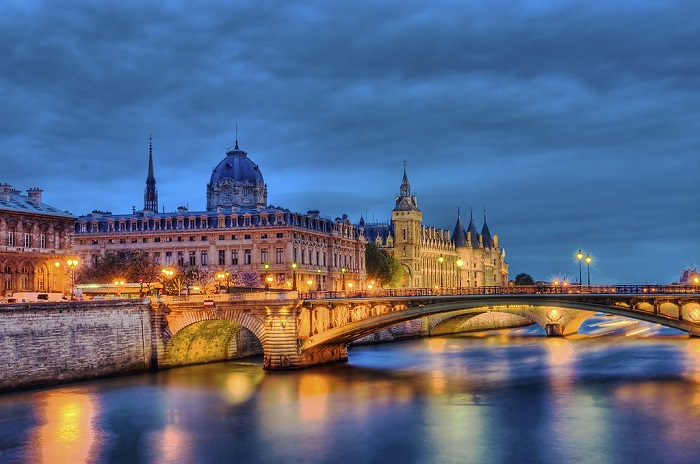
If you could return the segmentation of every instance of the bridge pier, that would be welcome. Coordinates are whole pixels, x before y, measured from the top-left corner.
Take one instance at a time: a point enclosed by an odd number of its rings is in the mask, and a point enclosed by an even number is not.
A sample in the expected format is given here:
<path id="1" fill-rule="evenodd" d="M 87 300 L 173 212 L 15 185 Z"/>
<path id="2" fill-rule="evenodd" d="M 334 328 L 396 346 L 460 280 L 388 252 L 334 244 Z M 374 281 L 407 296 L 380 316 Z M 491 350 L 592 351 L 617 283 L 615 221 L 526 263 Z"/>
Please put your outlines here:
<path id="1" fill-rule="evenodd" d="M 559 337 L 563 336 L 563 328 L 561 323 L 547 323 L 544 328 L 547 337 Z"/>

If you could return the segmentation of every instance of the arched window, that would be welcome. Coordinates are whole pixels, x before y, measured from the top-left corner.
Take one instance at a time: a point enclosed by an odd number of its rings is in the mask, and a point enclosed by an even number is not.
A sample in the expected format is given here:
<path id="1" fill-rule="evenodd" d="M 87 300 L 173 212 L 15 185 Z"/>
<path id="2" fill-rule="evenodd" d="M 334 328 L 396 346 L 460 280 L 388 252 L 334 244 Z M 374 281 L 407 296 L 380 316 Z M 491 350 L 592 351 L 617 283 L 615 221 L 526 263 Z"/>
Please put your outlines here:
<path id="1" fill-rule="evenodd" d="M 43 268 L 39 268 L 37 271 L 37 281 L 36 283 L 37 287 L 36 287 L 38 291 L 44 291 L 45 287 L 45 273 Z"/>
<path id="2" fill-rule="evenodd" d="M 24 266 L 21 270 L 20 282 L 21 284 L 21 290 L 29 290 L 29 280 L 28 269 Z"/>
<path id="3" fill-rule="evenodd" d="M 5 268 L 5 273 L 3 279 L 4 284 L 3 286 L 4 290 L 12 290 L 12 270 L 9 266 Z"/>

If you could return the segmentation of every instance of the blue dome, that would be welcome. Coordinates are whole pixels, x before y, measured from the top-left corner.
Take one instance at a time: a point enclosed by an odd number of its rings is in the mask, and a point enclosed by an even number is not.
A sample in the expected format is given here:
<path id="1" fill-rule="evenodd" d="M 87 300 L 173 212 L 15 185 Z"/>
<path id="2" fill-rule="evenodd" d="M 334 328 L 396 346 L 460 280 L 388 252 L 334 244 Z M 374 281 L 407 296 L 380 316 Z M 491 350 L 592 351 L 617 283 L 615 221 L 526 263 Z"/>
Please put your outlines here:
<path id="1" fill-rule="evenodd" d="M 243 182 L 247 181 L 254 185 L 260 182 L 264 183 L 263 177 L 258 165 L 248 158 L 246 152 L 239 149 L 237 143 L 235 148 L 227 152 L 227 156 L 214 168 L 210 180 L 210 184 L 213 185 L 222 181 L 228 178 L 235 182 Z"/>
<path id="2" fill-rule="evenodd" d="M 214 168 L 207 189 L 207 211 L 218 210 L 222 208 L 234 210 L 243 209 L 248 210 L 252 209 L 260 210 L 265 208 L 267 200 L 267 189 L 261 172 L 258 166 L 247 157 L 247 153 L 239 149 L 237 140 L 235 147 L 227 151 L 226 157 Z"/>

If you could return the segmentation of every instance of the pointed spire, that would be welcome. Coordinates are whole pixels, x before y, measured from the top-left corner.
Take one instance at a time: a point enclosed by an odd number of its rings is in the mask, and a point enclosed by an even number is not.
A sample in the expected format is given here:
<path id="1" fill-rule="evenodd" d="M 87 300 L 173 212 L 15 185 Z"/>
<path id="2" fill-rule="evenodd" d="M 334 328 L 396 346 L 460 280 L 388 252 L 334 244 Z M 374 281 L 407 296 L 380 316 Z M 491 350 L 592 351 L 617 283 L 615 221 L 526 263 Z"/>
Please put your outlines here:
<path id="1" fill-rule="evenodd" d="M 235 125 L 235 150 L 239 150 L 238 141 L 238 137 L 237 122 Z"/>
<path id="2" fill-rule="evenodd" d="M 458 215 L 457 220 L 452 236 L 453 241 L 456 247 L 460 248 L 461 247 L 465 248 L 468 246 L 467 239 L 467 235 L 461 220 L 460 211 L 458 207 Z"/>
<path id="3" fill-rule="evenodd" d="M 481 233 L 482 237 L 482 241 L 484 248 L 493 248 L 494 246 L 493 238 L 492 237 L 486 221 L 486 209 L 484 204 L 484 222 Z"/>
<path id="4" fill-rule="evenodd" d="M 470 220 L 469 224 L 467 228 L 467 236 L 468 244 L 473 248 L 479 248 L 480 246 L 479 241 L 478 232 L 474 223 L 473 218 L 473 207 L 470 210 Z"/>
<path id="5" fill-rule="evenodd" d="M 407 177 L 406 168 L 406 161 L 404 161 L 403 164 L 403 175 L 401 187 L 400 186 L 401 196 L 411 197 L 410 196 L 410 184 Z"/>
<path id="6" fill-rule="evenodd" d="M 403 175 L 402 182 L 400 186 L 400 194 L 396 198 L 396 206 L 393 210 L 412 210 L 419 211 L 417 205 L 417 200 L 415 195 L 411 196 L 410 184 L 407 177 L 406 168 L 406 160 L 403 163 Z"/>
<path id="7" fill-rule="evenodd" d="M 152 134 L 149 134 L 149 151 L 148 172 L 146 182 L 146 186 L 144 194 L 144 211 L 151 211 L 157 213 L 158 211 L 158 198 L 154 173 L 153 160 L 153 151 Z"/>

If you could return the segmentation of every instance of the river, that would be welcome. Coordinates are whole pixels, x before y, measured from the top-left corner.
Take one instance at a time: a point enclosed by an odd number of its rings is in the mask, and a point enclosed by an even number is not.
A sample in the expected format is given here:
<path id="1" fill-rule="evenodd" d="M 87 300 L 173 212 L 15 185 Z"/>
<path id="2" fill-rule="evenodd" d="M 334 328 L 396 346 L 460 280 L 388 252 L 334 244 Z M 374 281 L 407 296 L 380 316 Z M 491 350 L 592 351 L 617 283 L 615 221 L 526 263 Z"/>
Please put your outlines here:
<path id="1" fill-rule="evenodd" d="M 348 363 L 292 372 L 264 372 L 261 359 L 199 365 L 128 377 L 113 378 L 0 395 L 0 463 L 512 463 L 700 463 L 700 340 L 652 326 L 601 317 L 589 324 L 583 336 L 572 338 L 545 338 L 540 330 L 531 328 L 466 335 L 411 340 L 387 344 L 350 347 Z"/>

